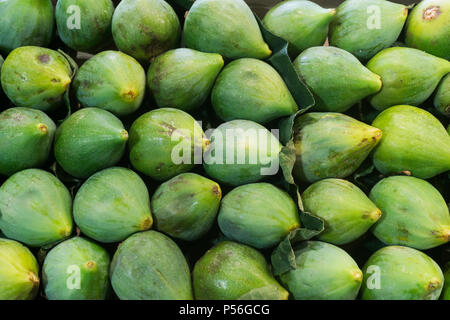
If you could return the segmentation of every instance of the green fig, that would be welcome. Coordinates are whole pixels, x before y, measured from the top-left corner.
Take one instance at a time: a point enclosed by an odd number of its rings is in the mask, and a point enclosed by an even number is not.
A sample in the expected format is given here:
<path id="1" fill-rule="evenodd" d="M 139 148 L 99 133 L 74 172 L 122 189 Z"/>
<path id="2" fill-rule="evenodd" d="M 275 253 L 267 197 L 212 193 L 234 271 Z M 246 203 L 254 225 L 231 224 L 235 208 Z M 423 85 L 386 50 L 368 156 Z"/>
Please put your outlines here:
<path id="1" fill-rule="evenodd" d="M 1 85 L 1 72 L 2 66 L 4 62 L 4 60 L 2 56 L 0 54 L 0 102 L 4 99 L 6 99 L 4 95 L 3 89 Z"/>
<path id="2" fill-rule="evenodd" d="M 3 98 L 4 100 L 4 94 L 1 84 L 1 72 L 2 66 L 4 62 L 4 60 L 2 56 L 1 55 L 0 53 L 0 100 L 1 102 Z"/>
<path id="3" fill-rule="evenodd" d="M 313 184 L 304 191 L 302 195 L 302 199 L 305 211 L 309 212 L 323 219 L 325 223 L 325 231 L 318 235 L 318 239 L 324 241 L 337 245 L 343 245 L 355 240 L 365 233 L 381 217 L 381 212 L 371 200 L 367 197 L 363 191 L 353 184 L 347 181 L 340 179 L 324 179 Z"/>
<path id="4" fill-rule="evenodd" d="M 45 164 L 49 156 L 56 128 L 55 122 L 42 111 L 28 108 L 11 108 L 0 113 L 0 174 L 9 176 L 17 172 L 28 168 L 39 167 Z"/>
<path id="5" fill-rule="evenodd" d="M 439 57 L 449 60 L 450 58 L 450 4 L 448 0 L 423 0 L 416 5 L 411 12 L 406 24 L 405 41 L 407 46 L 422 50 Z"/>
<path id="6" fill-rule="evenodd" d="M 148 71 L 148 85 L 156 101 L 158 107 L 174 107 L 189 112 L 197 109 L 204 104 L 208 97 L 215 80 L 224 64 L 223 58 L 219 54 L 211 53 L 205 53 L 190 49 L 184 48 L 180 48 L 165 52 L 153 60 Z"/>
<path id="7" fill-rule="evenodd" d="M 18 242 L 11 240 L 0 238 L 0 300 L 32 300 L 37 295 L 40 281 L 38 275 L 39 268 L 36 260 L 30 250 Z"/>
<path id="8" fill-rule="evenodd" d="M 297 56 L 302 51 L 311 47 L 323 45 L 327 37 L 329 26 L 337 11 L 333 9 L 326 9 L 310 1 L 282 1 L 270 9 L 263 18 L 263 22 L 266 28 L 271 32 L 289 42 L 289 46 L 288 50 L 293 56 Z"/>
<path id="9" fill-rule="evenodd" d="M 84 108 L 74 113 L 61 124 L 57 130 L 55 138 L 54 154 L 57 161 L 64 170 L 71 175 L 78 178 L 86 178 L 96 172 L 108 167 L 115 165 L 122 157 L 125 151 L 128 135 L 121 121 L 112 114 L 107 111 L 96 108 Z"/>
<path id="10" fill-rule="evenodd" d="M 248 58 L 264 59 L 269 57 L 272 53 L 269 47 L 263 38 L 256 19 L 253 13 L 244 0 L 197 0 L 193 4 L 188 13 L 185 20 L 183 37 L 187 47 L 205 52 L 218 53 L 227 59 Z"/>
<path id="11" fill-rule="evenodd" d="M 355 261 L 343 249 L 328 243 L 317 241 L 307 241 L 301 243 L 294 247 L 294 251 L 296 264 L 296 268 L 280 275 L 280 280 L 284 287 L 286 287 L 296 300 L 353 300 L 357 297 L 361 284 L 363 276 L 361 271 Z"/>
<path id="12" fill-rule="evenodd" d="M 268 183 L 255 183 L 241 186 L 234 189 L 225 196 L 222 202 L 218 217 L 218 224 L 223 234 L 228 238 L 260 249 L 272 247 L 280 242 L 292 231 L 300 227 L 300 223 L 297 205 L 287 193 Z"/>
<path id="13" fill-rule="evenodd" d="M 111 283 L 114 290 L 118 297 L 122 300 L 193 300 L 190 272 L 186 260 L 178 246 L 169 238 L 161 233 L 154 231 L 145 231 L 133 235 L 124 241 L 119 247 L 115 253 L 111 264 L 110 273 Z"/>
<path id="14" fill-rule="evenodd" d="M 234 61 L 228 64 L 220 74 L 215 82 L 211 98 L 214 109 L 217 115 L 225 121 L 240 119 L 251 120 L 260 123 L 265 123 L 278 118 L 294 114 L 298 109 L 298 107 L 282 78 L 275 69 L 265 62 L 256 59 L 248 58 L 242 58 Z"/>
<path id="15" fill-rule="evenodd" d="M 428 179 L 446 171 L 450 170 L 450 137 L 441 123 L 430 113 L 422 109 L 416 107 L 404 105 L 389 108 L 377 116 L 372 125 L 383 131 L 383 138 L 373 154 L 374 165 L 383 175 L 408 171 L 414 176 L 423 179 Z"/>
<path id="16" fill-rule="evenodd" d="M 337 7 L 336 15 L 330 26 L 329 41 L 330 45 L 338 47 L 349 52 L 361 60 L 368 60 L 380 51 L 392 45 L 399 37 L 408 15 L 408 10 L 406 6 L 401 4 L 383 0 L 346 0 Z"/>
<path id="17" fill-rule="evenodd" d="M 364 279 L 361 291 L 361 298 L 364 300 L 437 300 L 442 290 L 444 280 L 442 272 L 438 264 L 425 254 L 415 249 L 401 246 L 387 246 L 375 252 L 366 263 L 363 269 Z"/>
<path id="18" fill-rule="evenodd" d="M 168 108 L 154 109 L 140 117 L 131 125 L 129 146 L 130 152 L 130 160 L 132 164 L 138 171 L 159 181 L 165 181 L 181 173 L 186 172 L 191 170 L 201 157 L 203 148 L 210 142 L 204 136 L 201 126 L 196 122 L 194 118 L 185 112 L 178 109 Z"/>
<path id="19" fill-rule="evenodd" d="M 234 120 L 222 124 L 211 132 L 211 143 L 204 155 L 204 161 L 203 165 L 206 173 L 214 179 L 231 186 L 236 186 L 259 181 L 267 176 L 274 175 L 278 172 L 279 166 L 279 154 L 281 150 L 281 145 L 276 137 L 264 127 L 252 121 L 246 120 Z"/>
<path id="20" fill-rule="evenodd" d="M 445 201 L 441 194 L 429 182 L 414 177 L 406 176 L 393 176 L 384 179 L 377 183 L 370 192 L 370 199 L 379 207 L 383 214 L 381 218 L 372 230 L 375 236 L 384 243 L 391 245 L 402 245 L 422 250 L 429 249 L 447 243 L 450 239 L 450 219 L 449 210 Z"/>
<path id="21" fill-rule="evenodd" d="M 115 43 L 119 50 L 141 61 L 148 61 L 166 51 L 174 48 L 178 46 L 181 30 L 179 19 L 172 7 L 168 3 L 163 0 L 122 0 L 118 5 L 115 10 L 112 21 L 112 32 Z"/>
<path id="22" fill-rule="evenodd" d="M 71 82 L 72 71 L 69 63 L 61 53 L 45 48 L 27 46 L 18 48 L 11 52 L 6 59 L 2 67 L 1 80 L 1 84 L 5 93 L 14 104 L 19 107 L 26 107 L 49 111 L 60 105 L 63 101 L 63 97 Z"/>
<path id="23" fill-rule="evenodd" d="M 19 47 L 28 46 L 41 46 L 45 47 L 49 45 L 53 34 L 54 18 L 53 6 L 51 0 L 4 0 L 0 2 L 0 52 L 6 55 L 11 51 Z"/>
<path id="24" fill-rule="evenodd" d="M 297 57 L 294 62 L 295 69 L 304 80 L 315 96 L 316 103 L 314 109 L 318 111 L 345 112 L 355 104 L 364 98 L 377 92 L 381 89 L 382 83 L 379 76 L 366 68 L 351 54 L 341 49 L 327 46 L 310 48 L 306 50 Z"/>
<path id="25" fill-rule="evenodd" d="M 105 249 L 92 242 L 80 237 L 74 237 L 59 244 L 50 250 L 45 258 L 42 269 L 42 277 L 45 294 L 49 300 L 105 300 L 109 291 L 109 281 L 108 276 L 110 260 L 109 256 Z"/>
<path id="26" fill-rule="evenodd" d="M 450 300 L 450 262 L 448 262 L 445 267 L 444 272 L 444 280 L 445 278 L 444 286 L 441 297 L 442 300 Z"/>
<path id="27" fill-rule="evenodd" d="M 104 243 L 118 242 L 123 240 L 135 232 L 146 230 L 152 226 L 153 220 L 151 215 L 149 193 L 143 180 L 133 171 L 125 168 L 113 167 L 98 172 L 89 178 L 81 187 L 78 191 L 74 200 L 73 209 L 74 220 L 82 232 L 91 238 Z"/>
<path id="28" fill-rule="evenodd" d="M 381 130 L 363 123 L 343 114 L 337 113 L 322 113 L 315 112 L 302 115 L 295 120 L 293 136 L 296 153 L 296 159 L 293 171 L 294 177 L 299 180 L 311 183 L 326 178 L 344 178 L 352 174 L 361 164 L 380 140 L 382 135 Z"/>
<path id="29" fill-rule="evenodd" d="M 141 105 L 143 101 L 145 92 L 146 80 L 145 72 L 142 66 L 133 58 L 121 52 L 115 51 L 105 51 L 96 55 L 84 63 L 80 68 L 74 81 L 74 87 L 77 98 L 84 107 L 97 107 L 108 111 L 119 117 L 128 115 L 136 111 Z"/>
<path id="30" fill-rule="evenodd" d="M 377 93 L 370 98 L 370 104 L 376 109 L 381 111 L 395 105 L 405 104 L 417 106 L 429 98 L 439 83 L 442 77 L 450 72 L 450 62 L 416 49 L 401 47 L 393 47 L 381 51 L 370 60 L 367 64 L 367 68 L 373 72 L 381 76 L 383 84 L 381 91 Z"/>
<path id="31" fill-rule="evenodd" d="M 434 105 L 437 110 L 442 114 L 450 118 L 450 74 L 449 74 L 443 78 L 436 92 L 434 99 Z"/>
<path id="32" fill-rule="evenodd" d="M 183 173 L 161 184 L 156 190 L 152 197 L 151 206 L 155 219 L 156 227 L 158 230 L 167 234 L 174 238 L 181 239 L 187 241 L 193 241 L 199 239 L 209 231 L 216 219 L 222 197 L 222 193 L 219 185 L 213 181 L 193 173 Z"/>
<path id="33" fill-rule="evenodd" d="M 256 250 L 245 245 L 229 241 L 224 241 L 219 243 L 205 253 L 196 263 L 193 272 L 193 282 L 195 297 L 198 300 L 235 300 L 239 299 L 250 300 L 287 300 L 289 293 L 275 280 L 263 255 Z"/>
<path id="34" fill-rule="evenodd" d="M 114 5 L 112 0 L 98 0 L 94 1 L 74 0 L 58 0 L 55 10 L 55 15 L 58 34 L 61 40 L 70 48 L 77 51 L 91 52 L 99 49 L 107 43 L 112 38 L 111 29 L 111 24 L 114 11 Z"/>
<path id="35" fill-rule="evenodd" d="M 51 174 L 45 171 L 38 169 L 28 169 L 19 172 L 11 176 L 0 188 L 0 228 L 7 237 L 24 243 L 30 246 L 36 247 L 49 245 L 68 237 L 72 232 L 72 199 L 68 190 L 61 181 Z"/>

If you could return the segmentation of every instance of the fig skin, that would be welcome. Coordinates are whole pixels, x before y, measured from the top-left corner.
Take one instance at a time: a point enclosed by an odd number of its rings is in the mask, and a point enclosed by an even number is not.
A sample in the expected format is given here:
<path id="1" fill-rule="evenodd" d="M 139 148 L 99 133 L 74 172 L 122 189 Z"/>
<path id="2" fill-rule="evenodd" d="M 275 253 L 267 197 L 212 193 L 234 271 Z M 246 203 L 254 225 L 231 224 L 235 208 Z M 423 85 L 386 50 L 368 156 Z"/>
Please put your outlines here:
<path id="1" fill-rule="evenodd" d="M 430 113 L 420 108 L 406 105 L 400 105 L 389 108 L 378 115 L 371 125 L 383 131 L 383 138 L 373 153 L 373 159 L 375 167 L 383 174 L 397 174 L 406 171 L 413 176 L 423 179 L 428 179 L 446 171 L 450 170 L 450 137 L 443 126 L 441 122 Z"/>

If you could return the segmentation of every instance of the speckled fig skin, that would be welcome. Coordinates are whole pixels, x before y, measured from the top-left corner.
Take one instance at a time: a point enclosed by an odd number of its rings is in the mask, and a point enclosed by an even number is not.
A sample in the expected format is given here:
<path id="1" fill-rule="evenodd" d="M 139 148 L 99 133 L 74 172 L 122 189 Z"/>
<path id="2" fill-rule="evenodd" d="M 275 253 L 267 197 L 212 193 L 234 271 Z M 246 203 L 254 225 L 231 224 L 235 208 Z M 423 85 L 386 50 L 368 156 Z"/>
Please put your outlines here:
<path id="1" fill-rule="evenodd" d="M 2 67 L 1 78 L 1 82 L 4 92 L 13 103 L 19 107 L 26 107 L 38 109 L 45 111 L 50 111 L 59 106 L 63 100 L 63 96 L 71 82 L 72 70 L 66 58 L 61 54 L 55 51 L 39 47 L 28 46 L 18 48 L 11 52 L 6 59 Z"/>
<path id="2" fill-rule="evenodd" d="M 153 215 L 155 218 L 156 229 L 175 238 L 187 241 L 193 241 L 199 239 L 209 231 L 216 219 L 222 197 L 221 188 L 217 183 L 211 180 L 194 173 L 183 173 L 159 185 L 152 198 L 151 205 Z"/>
<path id="3" fill-rule="evenodd" d="M 289 42 L 289 52 L 294 58 L 302 51 L 310 47 L 323 45 L 327 37 L 329 25 L 335 15 L 336 10 L 323 8 L 311 1 L 282 1 L 270 9 L 264 17 L 263 22 L 266 28 L 273 33 Z"/>
<path id="4" fill-rule="evenodd" d="M 11 176 L 0 188 L 0 228 L 7 237 L 24 243 L 33 247 L 38 247 L 54 243 L 68 237 L 72 232 L 73 223 L 72 220 L 72 199 L 67 187 L 53 175 L 45 171 L 38 169 L 26 169 Z"/>
<path id="5" fill-rule="evenodd" d="M 72 0 L 59 0 L 56 5 L 55 11 L 55 15 L 58 34 L 61 39 L 67 46 L 76 51 L 91 52 L 95 51 L 99 49 L 112 39 L 111 28 L 111 24 L 114 11 L 114 3 L 110 0 L 98 0 L 94 1 Z M 77 26 L 78 18 L 80 24 Z M 72 9 L 76 5 L 76 10 Z"/>
<path id="6" fill-rule="evenodd" d="M 0 300 L 30 300 L 34 299 L 38 292 L 40 281 L 38 274 L 39 268 L 37 261 L 29 249 L 18 242 L 12 240 L 0 238 L 0 261 L 3 261 L 0 265 Z"/>
<path id="7" fill-rule="evenodd" d="M 374 164 L 378 171 L 386 175 L 406 171 L 410 172 L 411 175 L 423 179 L 428 179 L 446 171 L 450 170 L 450 137 L 443 126 L 441 122 L 430 113 L 420 108 L 404 105 L 391 107 L 379 114 L 372 124 L 383 132 L 383 138 L 373 154 Z"/>
<path id="8" fill-rule="evenodd" d="M 171 107 L 180 109 L 189 112 L 194 111 L 203 105 L 206 101 L 212 88 L 216 78 L 224 64 L 223 58 L 219 54 L 211 53 L 207 53 L 185 48 L 178 48 L 164 53 L 154 59 L 151 64 L 148 71 L 148 85 L 156 101 L 158 107 Z"/>
<path id="9" fill-rule="evenodd" d="M 429 249 L 447 243 L 450 239 L 450 219 L 449 210 L 445 201 L 441 194 L 429 182 L 414 177 L 406 176 L 393 176 L 384 179 L 377 183 L 372 189 L 370 193 L 370 197 L 375 204 L 379 207 L 383 214 L 381 218 L 378 222 L 371 230 L 377 238 L 383 242 L 390 245 L 402 245 L 422 250 Z"/>
<path id="10" fill-rule="evenodd" d="M 166 51 L 177 47 L 180 39 L 181 29 L 179 20 L 174 10 L 168 3 L 163 0 L 122 0 L 116 8 L 113 16 L 112 25 L 112 32 L 114 40 L 118 48 L 125 53 L 132 56 L 138 60 L 148 62 L 153 58 Z"/>
<path id="11" fill-rule="evenodd" d="M 439 85 L 434 98 L 434 105 L 437 110 L 442 114 L 450 118 L 450 74 L 448 74 L 448 75 L 444 77 Z"/>
<path id="12" fill-rule="evenodd" d="M 106 299 L 110 289 L 108 275 L 109 271 L 110 259 L 107 251 L 98 245 L 90 241 L 80 237 L 74 237 L 59 244 L 50 250 L 46 256 L 42 268 L 42 280 L 46 297 L 50 300 L 102 300 Z M 68 281 L 71 275 L 79 274 L 80 280 L 80 285 L 79 289 L 75 289 L 68 287 Z"/>
<path id="13" fill-rule="evenodd" d="M 338 113 L 325 113 L 313 112 L 302 115 L 295 120 L 293 137 L 296 151 L 296 160 L 293 171 L 294 177 L 298 180 L 312 183 L 319 180 L 327 178 L 344 178 L 352 174 L 361 164 L 379 142 L 382 136 L 381 130 L 354 119 L 346 115 Z"/>
<path id="14" fill-rule="evenodd" d="M 406 24 L 405 41 L 407 46 L 422 50 L 439 57 L 449 60 L 450 58 L 450 3 L 446 0 L 423 0 L 416 5 L 411 12 Z"/>
<path id="15" fill-rule="evenodd" d="M 369 259 L 364 266 L 363 270 L 364 278 L 361 289 L 361 298 L 364 300 L 437 300 L 442 290 L 444 279 L 442 272 L 438 264 L 425 254 L 415 249 L 401 246 L 387 246 L 375 252 Z"/>
<path id="16" fill-rule="evenodd" d="M 330 45 L 338 47 L 347 51 L 354 55 L 360 60 L 365 61 L 371 58 L 381 50 L 386 48 L 393 44 L 399 37 L 408 15 L 408 10 L 405 5 L 383 0 L 346 0 L 337 7 L 336 11 L 336 15 L 330 25 L 329 39 Z"/>
<path id="17" fill-rule="evenodd" d="M 241 299 L 250 300 L 254 299 L 261 300 L 287 300 L 289 293 L 275 280 L 263 255 L 256 250 L 248 246 L 234 242 L 228 241 L 223 241 L 216 245 L 205 253 L 196 263 L 193 272 L 193 286 L 196 300 L 234 300 Z"/>
<path id="18" fill-rule="evenodd" d="M 296 70 L 303 79 L 314 94 L 316 102 L 314 106 L 314 110 L 319 111 L 345 112 L 355 104 L 366 97 L 376 93 L 381 90 L 382 84 L 380 77 L 366 68 L 351 54 L 339 48 L 327 46 L 309 48 L 303 52 L 295 59 L 293 63 Z"/>
<path id="19" fill-rule="evenodd" d="M 145 231 L 133 235 L 122 242 L 115 253 L 111 264 L 110 273 L 111 283 L 114 290 L 118 297 L 122 300 L 192 300 L 193 298 L 191 279 L 189 268 L 185 258 L 175 242 L 168 237 L 156 231 Z"/>
<path id="20" fill-rule="evenodd" d="M 206 172 L 213 179 L 228 185 L 235 186 L 257 182 L 265 178 L 278 172 L 279 156 L 281 149 L 281 145 L 276 137 L 264 127 L 252 121 L 246 120 L 234 120 L 222 124 L 215 129 L 211 134 L 211 143 L 209 147 L 206 151 L 203 158 L 203 165 Z"/>
<path id="21" fill-rule="evenodd" d="M 234 61 L 228 64 L 219 75 L 214 85 L 211 96 L 212 104 L 217 115 L 225 121 L 240 119 L 250 120 L 262 124 L 281 117 L 292 115 L 298 110 L 298 106 L 280 75 L 272 66 L 260 60 L 249 58 L 243 58 Z"/>
<path id="22" fill-rule="evenodd" d="M 183 35 L 187 47 L 204 52 L 217 53 L 228 59 L 247 58 L 265 59 L 269 57 L 272 53 L 268 45 L 264 41 L 258 24 L 251 10 L 243 0 L 197 0 L 191 7 L 185 20 Z"/>
<path id="23" fill-rule="evenodd" d="M 96 55 L 84 63 L 80 68 L 74 81 L 74 88 L 77 98 L 84 107 L 97 107 L 108 111 L 119 117 L 128 115 L 136 111 L 141 105 L 144 98 L 146 83 L 146 78 L 144 69 L 134 58 L 118 51 L 105 51 Z"/>
<path id="24" fill-rule="evenodd" d="M 109 243 L 122 241 L 132 234 L 139 231 L 144 231 L 151 228 L 153 220 L 150 208 L 150 200 L 148 191 L 144 182 L 136 173 L 129 169 L 117 167 L 113 167 L 98 172 L 89 178 L 81 187 L 74 198 L 73 213 L 75 222 L 82 232 L 91 238 L 104 243 Z"/>
<path id="25" fill-rule="evenodd" d="M 192 116 L 182 110 L 171 108 L 159 108 L 146 113 L 137 119 L 132 125 L 130 130 L 129 153 L 130 161 L 136 170 L 159 181 L 165 181 L 181 173 L 189 171 L 194 167 L 197 160 L 196 154 L 201 155 L 204 148 L 209 144 L 209 140 L 205 138 L 203 131 L 201 127 Z M 183 157 L 179 156 L 181 152 Z"/>
<path id="26" fill-rule="evenodd" d="M 57 161 L 64 170 L 71 175 L 77 178 L 87 178 L 96 172 L 114 165 L 120 160 L 125 152 L 128 134 L 120 120 L 111 113 L 107 111 L 97 108 L 84 108 L 74 113 L 61 124 L 57 129 L 55 137 L 54 154 Z"/>
<path id="27" fill-rule="evenodd" d="M 353 258 L 342 249 L 334 245 L 318 241 L 307 241 L 299 244 L 294 247 L 294 252 L 297 264 L 297 268 L 280 275 L 280 280 L 284 287 L 287 288 L 296 300 L 353 300 L 357 297 L 361 284 L 363 276 L 361 271 Z"/>
<path id="28" fill-rule="evenodd" d="M 26 46 L 38 46 L 47 47 L 52 39 L 54 24 L 54 16 L 52 0 L 5 0 L 0 2 L 0 52 L 6 55 L 13 50 L 19 47 Z"/>
<path id="29" fill-rule="evenodd" d="M 34 109 L 26 108 L 10 108 L 0 113 L 0 175 L 4 175 L 9 176 L 23 169 L 40 167 L 45 164 L 49 156 L 53 142 L 56 126 L 52 119 L 47 116 L 44 112 Z"/>
<path id="30" fill-rule="evenodd" d="M 272 247 L 280 242 L 293 230 L 300 227 L 300 221 L 297 206 L 290 196 L 285 192 L 268 183 L 254 183 L 241 186 L 234 189 L 227 194 L 222 201 L 218 219 L 219 226 L 224 235 L 231 240 L 252 246 L 259 249 Z"/>
<path id="31" fill-rule="evenodd" d="M 370 199 L 365 194 L 365 193 L 352 183 L 341 179 L 325 179 L 314 183 L 305 190 L 302 195 L 302 200 L 305 211 L 309 212 L 321 218 L 325 221 L 325 230 L 316 237 L 320 240 L 337 245 L 343 245 L 355 240 L 368 231 L 371 226 L 378 221 L 382 213 Z"/>
<path id="32" fill-rule="evenodd" d="M 433 92 L 438 85 L 443 76 L 450 72 L 450 62 L 444 59 L 436 57 L 420 50 L 403 47 L 392 47 L 381 51 L 370 60 L 367 64 L 367 68 L 380 76 L 383 83 L 382 89 L 370 98 L 370 104 L 376 109 L 381 111 L 393 106 L 403 104 L 416 106 L 422 103 L 431 96 Z"/>

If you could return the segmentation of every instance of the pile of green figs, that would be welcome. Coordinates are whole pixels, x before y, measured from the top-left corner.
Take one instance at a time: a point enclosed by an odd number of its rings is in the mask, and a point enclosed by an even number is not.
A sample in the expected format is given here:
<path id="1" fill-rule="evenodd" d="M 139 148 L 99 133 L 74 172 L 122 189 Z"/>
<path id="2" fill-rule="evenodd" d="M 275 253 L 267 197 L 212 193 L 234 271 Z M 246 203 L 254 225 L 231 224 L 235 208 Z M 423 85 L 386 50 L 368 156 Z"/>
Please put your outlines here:
<path id="1" fill-rule="evenodd" d="M 324 8 L 311 1 L 290 0 L 280 2 L 259 18 L 244 0 L 57 0 L 1 0 L 0 13 L 0 300 L 50 299 L 55 300 L 235 300 L 356 300 L 450 300 L 450 0 L 425 0 L 409 6 L 385 0 L 345 0 L 336 8 Z"/>

